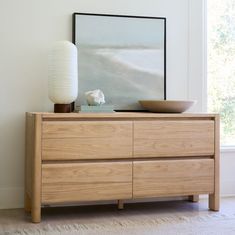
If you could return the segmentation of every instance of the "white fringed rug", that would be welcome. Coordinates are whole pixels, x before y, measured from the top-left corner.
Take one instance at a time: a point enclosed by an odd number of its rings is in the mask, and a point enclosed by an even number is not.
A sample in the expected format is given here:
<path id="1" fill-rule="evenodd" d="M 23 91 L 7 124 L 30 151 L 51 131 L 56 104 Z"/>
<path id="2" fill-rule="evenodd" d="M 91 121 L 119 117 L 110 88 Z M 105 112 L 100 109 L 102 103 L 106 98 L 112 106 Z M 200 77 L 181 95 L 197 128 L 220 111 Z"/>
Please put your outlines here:
<path id="1" fill-rule="evenodd" d="M 29 223 L 29 227 L 22 226 L 17 228 L 5 228 L 0 234 L 7 235 L 72 235 L 76 234 L 83 235 L 133 235 L 153 235 L 157 234 L 164 235 L 208 235 L 212 234 L 219 235 L 235 235 L 235 213 L 219 213 L 204 211 L 194 213 L 196 212 L 182 212 L 169 215 L 169 213 L 164 214 L 153 213 L 142 215 L 141 214 L 135 215 L 134 214 L 121 216 L 111 216 L 105 219 L 103 218 L 94 223 L 95 222 L 70 223 L 67 221 L 62 224 L 56 224 L 34 225 Z"/>
<path id="2" fill-rule="evenodd" d="M 52 208 L 46 208 L 42 210 L 42 222 L 38 224 L 31 223 L 31 216 L 22 209 L 0 210 L 0 235 L 73 235 L 77 234 L 82 235 L 163 235 L 235 235 L 235 197 L 221 199 L 221 208 L 220 212 L 213 212 L 208 210 L 208 201 L 204 198 L 198 203 L 193 203 L 185 201 L 172 201 L 130 204 L 125 204 L 125 210 L 118 210 L 116 205 L 99 205 Z"/>

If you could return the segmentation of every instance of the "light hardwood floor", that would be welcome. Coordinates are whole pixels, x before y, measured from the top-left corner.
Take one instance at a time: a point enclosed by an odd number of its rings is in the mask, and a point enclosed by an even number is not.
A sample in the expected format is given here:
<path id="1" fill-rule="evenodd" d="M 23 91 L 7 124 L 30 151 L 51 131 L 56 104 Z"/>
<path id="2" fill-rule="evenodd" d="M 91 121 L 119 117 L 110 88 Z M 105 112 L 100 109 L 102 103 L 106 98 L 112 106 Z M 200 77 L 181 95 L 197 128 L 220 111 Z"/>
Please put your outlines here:
<path id="1" fill-rule="evenodd" d="M 223 198 L 221 204 L 221 208 L 220 212 L 213 212 L 208 210 L 207 200 L 201 199 L 199 203 L 195 203 L 182 201 L 158 202 L 151 202 L 132 204 L 125 204 L 124 210 L 118 210 L 116 204 L 108 205 L 100 205 L 84 206 L 68 207 L 46 208 L 42 209 L 43 217 L 41 224 L 35 224 L 31 223 L 31 219 L 29 214 L 25 213 L 23 209 L 0 210 L 0 235 L 19 234 L 69 234 L 135 234 L 145 234 L 143 235 L 156 234 L 209 234 L 235 234 L 235 197 L 232 198 Z"/>

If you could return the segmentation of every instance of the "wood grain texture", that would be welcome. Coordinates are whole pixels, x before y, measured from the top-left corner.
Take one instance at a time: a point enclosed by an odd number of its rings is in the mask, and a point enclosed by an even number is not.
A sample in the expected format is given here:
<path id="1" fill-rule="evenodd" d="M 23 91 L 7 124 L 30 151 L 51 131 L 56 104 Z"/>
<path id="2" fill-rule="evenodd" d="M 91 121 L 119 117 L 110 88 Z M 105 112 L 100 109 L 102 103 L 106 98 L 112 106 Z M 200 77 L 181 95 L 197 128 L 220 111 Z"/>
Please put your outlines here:
<path id="1" fill-rule="evenodd" d="M 97 122 L 45 122 L 43 125 L 42 156 L 42 160 L 65 160 L 88 159 L 101 159 L 124 158 L 132 157 L 132 122 L 128 121 L 119 122 L 121 121 Z"/>
<path id="2" fill-rule="evenodd" d="M 111 138 L 115 135 L 120 136 L 127 133 L 130 137 L 130 133 L 132 130 L 132 121 L 69 121 L 71 122 L 63 121 L 45 121 L 42 126 L 43 130 L 43 139 L 74 138 Z"/>
<path id="3" fill-rule="evenodd" d="M 220 116 L 218 115 L 216 115 L 215 120 L 215 151 L 214 160 L 215 158 L 214 167 L 214 174 L 215 178 L 214 193 L 209 195 L 209 207 L 210 209 L 215 211 L 219 211 L 220 205 Z"/>
<path id="4" fill-rule="evenodd" d="M 128 199 L 132 198 L 132 162 L 105 162 L 100 163 L 78 163 L 56 164 L 42 164 L 42 202 L 45 204 L 68 202 L 88 201 L 107 200 Z"/>
<path id="5" fill-rule="evenodd" d="M 214 210 L 219 210 L 219 116 L 214 114 L 166 114 L 125 112 L 127 113 L 76 113 L 64 114 L 42 113 L 28 113 L 26 126 L 25 199 L 25 211 L 31 211 L 33 222 L 41 222 L 41 205 L 87 201 L 112 200 L 118 200 L 119 209 L 123 207 L 123 200 L 128 199 L 168 196 L 190 196 L 193 201 L 197 201 L 199 194 L 209 194 L 209 209 Z"/>
<path id="6" fill-rule="evenodd" d="M 60 119 L 73 120 L 86 119 L 86 121 L 90 119 L 95 119 L 99 120 L 100 119 L 107 118 L 111 120 L 114 119 L 131 118 L 129 119 L 148 118 L 156 118 L 154 119 L 161 118 L 180 118 L 180 119 L 184 118 L 188 118 L 193 119 L 191 118 L 202 119 L 206 119 L 210 120 L 210 119 L 215 117 L 216 115 L 215 114 L 203 113 L 179 113 L 175 114 L 163 113 L 140 112 L 124 112 L 104 113 L 40 113 L 42 112 L 38 113 L 41 114 L 43 118 L 43 120 L 62 120 Z M 37 112 L 33 112 L 33 114 L 37 114 Z"/>
<path id="7" fill-rule="evenodd" d="M 34 156 L 34 130 L 35 132 L 34 125 L 34 115 L 27 113 L 26 114 L 26 123 L 25 142 L 25 173 L 24 177 L 25 181 L 25 190 L 24 195 L 25 193 L 25 207 L 31 207 L 31 205 L 27 205 L 29 200 L 27 199 L 30 197 L 32 197 L 32 160 Z"/>
<path id="8" fill-rule="evenodd" d="M 31 212 L 32 216 L 32 222 L 37 223 L 41 222 L 41 131 L 42 119 L 40 114 L 36 114 L 35 116 L 34 133 L 34 152 L 32 162 L 32 208 Z"/>
<path id="9" fill-rule="evenodd" d="M 133 198 L 157 197 L 158 196 L 173 196 L 190 195 L 197 194 L 210 193 L 214 192 L 214 159 L 206 159 L 204 160 L 179 160 L 147 161 L 135 161 L 133 167 Z"/>
<path id="10" fill-rule="evenodd" d="M 134 121 L 134 157 L 161 157 L 192 156 L 199 156 L 214 155 L 214 121 L 200 121 L 196 120 L 186 121 L 179 120 L 177 121 Z"/>

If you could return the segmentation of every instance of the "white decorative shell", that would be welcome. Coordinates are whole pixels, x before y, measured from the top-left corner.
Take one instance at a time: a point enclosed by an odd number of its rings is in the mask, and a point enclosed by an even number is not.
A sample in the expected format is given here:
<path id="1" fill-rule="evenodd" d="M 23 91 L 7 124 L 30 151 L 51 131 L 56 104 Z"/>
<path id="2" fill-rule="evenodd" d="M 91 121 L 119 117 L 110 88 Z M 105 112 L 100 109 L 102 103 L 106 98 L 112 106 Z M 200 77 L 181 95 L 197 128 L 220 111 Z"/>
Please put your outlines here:
<path id="1" fill-rule="evenodd" d="M 48 87 L 49 97 L 51 101 L 57 104 L 68 104 L 76 100 L 78 93 L 78 75 L 77 52 L 77 47 L 69 41 L 60 41 L 55 43 L 49 55 L 49 76 Z"/>
<path id="2" fill-rule="evenodd" d="M 104 93 L 100 90 L 98 89 L 96 90 L 85 92 L 85 94 L 88 105 L 95 106 L 101 105 L 105 103 L 105 98 Z"/>

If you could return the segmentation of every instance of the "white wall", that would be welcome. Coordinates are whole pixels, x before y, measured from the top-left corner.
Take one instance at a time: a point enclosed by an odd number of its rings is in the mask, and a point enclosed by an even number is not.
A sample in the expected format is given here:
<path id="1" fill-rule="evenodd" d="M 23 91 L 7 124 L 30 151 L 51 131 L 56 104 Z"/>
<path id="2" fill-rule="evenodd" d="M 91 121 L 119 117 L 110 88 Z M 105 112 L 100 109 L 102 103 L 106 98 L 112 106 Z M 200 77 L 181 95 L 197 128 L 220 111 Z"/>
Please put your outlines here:
<path id="1" fill-rule="evenodd" d="M 203 69 L 201 63 L 197 64 L 201 60 L 200 45 L 194 36 L 202 37 L 202 31 L 200 18 L 203 0 L 118 0 L 79 0 L 23 0 L 19 1 L 11 0 L 0 0 L 0 7 L 0 103 L 1 107 L 0 124 L 0 208 L 7 208 L 22 207 L 23 203 L 24 171 L 24 149 L 25 111 L 52 111 L 52 105 L 47 96 L 47 55 L 52 42 L 59 40 L 71 40 L 72 30 L 72 12 L 84 12 L 137 15 L 160 16 L 167 17 L 167 99 L 177 99 L 196 98 L 200 101 L 194 110 L 202 110 L 201 82 L 200 77 Z M 229 165 L 229 160 L 225 160 L 223 164 Z M 230 190 L 228 186 L 226 193 Z"/>

